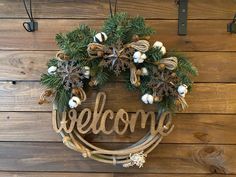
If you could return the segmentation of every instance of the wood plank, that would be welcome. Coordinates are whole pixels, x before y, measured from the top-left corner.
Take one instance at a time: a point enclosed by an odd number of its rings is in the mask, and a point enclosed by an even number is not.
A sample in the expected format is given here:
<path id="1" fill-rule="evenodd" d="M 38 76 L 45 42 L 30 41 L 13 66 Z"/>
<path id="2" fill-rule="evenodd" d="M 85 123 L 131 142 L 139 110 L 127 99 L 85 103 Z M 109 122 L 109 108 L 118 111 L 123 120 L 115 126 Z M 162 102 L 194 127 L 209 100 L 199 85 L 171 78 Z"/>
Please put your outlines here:
<path id="1" fill-rule="evenodd" d="M 32 2 L 33 4 L 33 12 L 35 18 L 106 18 L 109 13 L 109 6 L 108 2 L 104 0 L 100 1 L 87 0 L 85 1 L 81 0 L 77 1 L 53 0 L 54 1 L 40 0 L 36 0 Z M 168 0 L 145 0 L 147 1 L 138 0 L 134 1 L 130 0 L 124 1 L 118 1 L 118 5 L 117 10 L 120 12 L 126 12 L 133 16 L 140 15 L 149 18 L 172 19 L 177 19 L 177 7 L 173 0 Z M 189 19 L 232 19 L 233 14 L 235 13 L 236 5 L 234 0 L 221 1 L 223 0 L 211 0 L 211 4 L 206 0 L 199 0 L 197 1 L 189 1 L 188 9 L 189 7 L 188 16 Z M 25 12 L 22 1 L 6 0 L 1 0 L 0 11 L 0 18 L 27 18 L 26 12 Z"/>
<path id="2" fill-rule="evenodd" d="M 0 172 L 0 176 L 3 177 L 112 177 L 115 176 L 111 173 L 67 173 L 49 172 Z"/>
<path id="3" fill-rule="evenodd" d="M 48 61 L 51 57 L 55 56 L 55 51 L 50 51 L 52 52 L 46 51 L 0 51 L 0 74 L 1 72 L 0 80 L 40 80 L 40 77 L 42 73 L 47 71 L 47 67 L 46 65 Z"/>
<path id="4" fill-rule="evenodd" d="M 1 126 L 0 135 L 0 141 L 61 141 L 61 138 L 53 131 L 51 123 L 51 113 L 29 112 L 1 112 L 0 115 L 0 128 Z"/>
<path id="5" fill-rule="evenodd" d="M 54 51 L 0 51 L 0 80 L 39 80 L 42 73 L 46 71 L 46 64 L 50 58 L 54 56 L 56 52 Z M 193 79 L 197 82 L 231 82 L 231 83 L 236 81 L 236 71 L 234 67 L 236 64 L 236 52 L 183 52 L 183 54 L 187 56 L 199 70 L 199 76 Z"/>
<path id="6" fill-rule="evenodd" d="M 114 177 L 235 177 L 236 175 L 232 175 L 218 174 L 128 174 L 116 173 L 115 172 Z"/>
<path id="7" fill-rule="evenodd" d="M 235 42 L 236 44 L 236 38 L 230 34 L 226 32 L 226 27 L 225 27 L 229 20 L 188 20 L 188 36 L 177 36 L 177 20 L 148 20 L 147 23 L 158 31 L 152 38 L 152 43 L 156 40 L 163 41 L 168 50 L 183 51 L 236 51 Z M 38 31 L 34 33 L 28 33 L 23 29 L 22 24 L 22 20 L 12 19 L 2 19 L 0 25 L 0 49 L 3 50 L 58 50 L 58 49 L 54 40 L 56 34 L 60 32 L 67 32 L 75 28 L 80 24 L 87 24 L 96 29 L 99 29 L 103 21 L 101 20 L 39 20 L 39 24 L 40 26 Z M 25 43 L 22 46 L 22 41 Z"/>
<path id="8" fill-rule="evenodd" d="M 109 172 L 138 173 L 183 173 L 200 174 L 211 173 L 236 174 L 235 164 L 236 165 L 236 145 L 216 145 L 212 146 L 200 145 L 191 145 L 161 144 L 147 157 L 147 161 L 144 168 L 139 169 L 137 168 L 130 168 L 126 169 L 119 166 L 114 166 L 101 163 L 88 159 L 84 158 L 78 153 L 68 149 L 61 144 L 55 143 L 42 143 L 2 142 L 0 144 L 0 170 L 9 171 L 42 171 L 47 172 L 51 171 L 70 172 Z M 119 147 L 118 143 L 115 147 Z"/>
<path id="9" fill-rule="evenodd" d="M 186 99 L 190 107 L 186 110 L 186 113 L 232 113 L 236 113 L 236 84 L 200 83 L 196 83 L 193 89 L 192 93 L 187 95 Z M 38 100 L 41 93 L 43 89 L 38 82 L 18 82 L 14 85 L 10 82 L 0 82 L 0 111 L 51 111 L 51 104 L 42 105 L 38 105 Z M 117 82 L 109 83 L 100 91 L 106 91 L 104 92 L 113 94 L 108 94 L 107 103 L 106 101 L 105 109 L 109 108 L 116 112 L 119 108 L 123 108 L 129 112 L 134 112 L 138 109 L 143 109 L 147 111 L 156 111 L 156 105 L 146 105 L 140 101 L 141 95 L 137 92 L 131 92 L 127 90 L 125 84 Z M 98 90 L 89 90 L 87 93 L 88 98 L 86 102 L 80 108 L 89 107 L 93 109 L 94 105 L 94 101 Z M 127 98 L 133 98 L 129 100 L 129 104 L 127 104 Z"/>
<path id="10" fill-rule="evenodd" d="M 196 143 L 219 144 L 236 144 L 236 139 L 235 135 L 236 123 L 235 115 L 226 115 L 204 114 L 176 114 L 173 119 L 173 123 L 175 127 L 174 131 L 168 136 L 163 139 L 163 143 Z M 52 129 L 51 120 L 51 113 L 29 112 L 0 112 L 0 141 L 48 141 L 61 142 L 61 137 L 55 133 Z M 146 134 L 147 129 L 141 129 L 138 122 L 134 133 L 127 132 L 125 135 L 121 136 L 113 134 L 108 136 L 103 134 L 93 135 L 87 135 L 86 138 L 91 142 L 135 142 L 137 141 Z"/>
<path id="11" fill-rule="evenodd" d="M 50 172 L 0 172 L 0 176 L 5 177 L 235 177 L 236 175 L 231 175 L 217 174 L 213 175 L 215 174 L 131 174 L 117 173 L 111 174 L 113 173 L 76 173 Z"/>

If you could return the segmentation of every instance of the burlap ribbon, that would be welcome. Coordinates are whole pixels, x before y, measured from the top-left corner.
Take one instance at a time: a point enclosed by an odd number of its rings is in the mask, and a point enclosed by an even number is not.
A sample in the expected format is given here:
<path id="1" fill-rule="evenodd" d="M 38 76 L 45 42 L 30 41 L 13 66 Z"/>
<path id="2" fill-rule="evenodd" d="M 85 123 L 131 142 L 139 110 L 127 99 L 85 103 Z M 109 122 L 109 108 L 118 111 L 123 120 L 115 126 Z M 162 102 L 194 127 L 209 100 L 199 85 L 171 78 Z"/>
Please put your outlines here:
<path id="1" fill-rule="evenodd" d="M 178 63 L 178 59 L 175 57 L 169 57 L 167 58 L 163 58 L 160 60 L 154 63 L 156 65 L 163 64 L 166 66 L 164 67 L 170 70 L 173 70 L 177 68 Z"/>
<path id="2" fill-rule="evenodd" d="M 180 111 L 185 110 L 188 106 L 188 105 L 184 97 L 180 96 L 178 96 L 177 100 L 179 103 L 179 105 L 177 105 L 179 110 Z"/>
<path id="3" fill-rule="evenodd" d="M 105 51 L 105 46 L 101 44 L 97 43 L 89 43 L 87 49 L 87 50 L 89 57 L 93 58 L 92 59 L 94 58 L 101 57 L 101 56 Z"/>
<path id="4" fill-rule="evenodd" d="M 51 103 L 53 101 L 54 97 L 52 96 L 54 96 L 54 92 L 50 89 L 46 89 L 48 90 L 43 91 L 40 96 L 40 98 L 38 102 L 38 104 Z"/>
<path id="5" fill-rule="evenodd" d="M 150 46 L 149 42 L 146 40 L 139 40 L 135 42 L 133 42 L 127 45 L 137 50 L 138 51 L 143 52 L 141 53 L 145 53 L 146 52 L 146 50 L 147 52 Z"/>
<path id="6" fill-rule="evenodd" d="M 56 58 L 59 60 L 69 60 L 70 59 L 69 56 L 68 56 L 62 51 L 58 51 L 56 55 Z"/>
<path id="7" fill-rule="evenodd" d="M 78 97 L 79 97 L 82 102 L 86 101 L 87 97 L 85 92 L 82 87 L 76 87 L 78 88 L 73 88 L 72 90 L 72 94 Z"/>
<path id="8" fill-rule="evenodd" d="M 136 86 L 136 87 L 140 85 L 140 74 L 137 69 L 135 65 L 133 63 L 130 68 L 130 81 L 132 85 Z"/>

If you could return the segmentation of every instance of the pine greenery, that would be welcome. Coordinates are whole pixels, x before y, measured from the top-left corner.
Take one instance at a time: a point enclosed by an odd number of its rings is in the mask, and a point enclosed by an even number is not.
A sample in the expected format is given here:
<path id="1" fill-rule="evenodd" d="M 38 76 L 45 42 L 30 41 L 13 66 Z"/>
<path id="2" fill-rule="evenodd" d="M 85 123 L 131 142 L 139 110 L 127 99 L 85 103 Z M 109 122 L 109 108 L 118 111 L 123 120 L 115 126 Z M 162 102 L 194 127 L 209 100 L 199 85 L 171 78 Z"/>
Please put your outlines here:
<path id="1" fill-rule="evenodd" d="M 91 29 L 87 26 L 85 25 L 81 25 L 80 27 L 64 35 L 65 34 L 60 34 L 62 33 L 56 35 L 56 39 L 57 43 L 61 50 L 65 52 L 71 59 L 84 60 L 87 58 L 88 58 L 87 49 L 87 45 L 91 42 L 93 42 L 93 37 L 96 33 L 97 32 Z"/>
<path id="2" fill-rule="evenodd" d="M 106 44 L 110 45 L 114 44 L 119 40 L 123 42 L 123 43 L 127 43 L 131 41 L 133 36 L 136 35 L 140 36 L 141 37 L 145 36 L 149 36 L 154 33 L 154 30 L 151 28 L 146 26 L 145 23 L 144 18 L 140 17 L 135 17 L 131 19 L 129 17 L 126 13 L 119 13 L 112 17 L 111 17 L 106 21 L 105 22 L 102 31 L 103 31 L 107 34 L 108 38 L 108 39 L 106 42 Z"/>
<path id="3" fill-rule="evenodd" d="M 90 72 L 91 78 L 95 79 L 98 83 L 98 86 L 101 87 L 114 77 L 114 73 L 108 69 L 99 65 L 100 59 L 90 59 L 87 51 L 87 47 L 89 43 L 93 42 L 93 38 L 96 33 L 96 31 L 85 25 L 82 25 L 67 34 L 56 34 L 56 41 L 61 51 L 63 51 L 72 60 L 76 60 L 79 67 L 88 66 L 92 68 Z M 154 30 L 145 24 L 144 18 L 138 17 L 131 18 L 125 13 L 118 13 L 112 17 L 109 17 L 105 22 L 101 30 L 107 34 L 108 38 L 103 45 L 110 46 L 116 45 L 120 41 L 124 44 L 132 42 L 132 38 L 136 35 L 142 38 L 154 34 Z M 130 90 L 139 90 L 143 94 L 147 93 L 152 94 L 152 88 L 148 87 L 147 86 L 157 66 L 153 64 L 163 58 L 163 55 L 160 48 L 155 48 L 151 47 L 146 53 L 147 58 L 144 63 L 136 65 L 137 68 L 146 67 L 149 72 L 149 76 L 141 76 L 141 85 L 137 88 L 130 83 L 130 71 L 121 72 L 126 82 L 127 88 Z M 62 111 L 68 108 L 68 102 L 72 95 L 70 90 L 64 89 L 63 80 L 58 74 L 42 74 L 41 79 L 41 83 L 48 88 L 54 90 L 56 94 L 55 99 L 59 110 Z M 174 71 L 181 81 L 179 84 L 186 84 L 190 90 L 193 83 L 191 77 L 198 75 L 197 70 L 184 56 L 174 53 L 167 53 L 166 56 L 176 56 L 178 59 L 178 68 Z M 158 110 L 164 110 L 175 111 L 175 98 L 171 96 L 164 97 L 162 101 L 157 103 Z M 48 63 L 48 68 L 52 66 L 58 66 L 60 61 L 56 58 L 52 58 Z M 85 81 L 84 87 L 88 86 L 88 80 Z"/>

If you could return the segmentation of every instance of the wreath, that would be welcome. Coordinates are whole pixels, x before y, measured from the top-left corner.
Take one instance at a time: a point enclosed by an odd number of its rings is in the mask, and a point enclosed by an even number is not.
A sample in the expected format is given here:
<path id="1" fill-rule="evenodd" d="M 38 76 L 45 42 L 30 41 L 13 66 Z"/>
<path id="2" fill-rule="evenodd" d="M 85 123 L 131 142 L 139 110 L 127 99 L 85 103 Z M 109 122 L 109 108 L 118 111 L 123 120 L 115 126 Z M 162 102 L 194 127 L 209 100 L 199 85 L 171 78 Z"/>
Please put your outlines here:
<path id="1" fill-rule="evenodd" d="M 71 149 L 81 152 L 84 157 L 89 157 L 102 162 L 116 164 L 121 164 L 125 167 L 136 165 L 142 167 L 148 153 L 161 141 L 162 137 L 167 135 L 173 128 L 171 121 L 171 112 L 180 111 L 187 108 L 187 104 L 185 100 L 185 96 L 191 89 L 193 82 L 190 77 L 197 75 L 197 69 L 183 56 L 174 52 L 167 52 L 165 47 L 162 42 L 158 41 L 151 44 L 150 37 L 155 31 L 150 27 L 146 26 L 144 19 L 141 17 L 130 17 L 125 13 L 117 13 L 105 21 L 101 32 L 97 32 L 86 25 L 82 25 L 78 28 L 66 34 L 57 34 L 56 40 L 60 50 L 48 63 L 48 72 L 41 75 L 41 84 L 47 88 L 41 95 L 39 103 L 41 104 L 53 101 L 54 105 L 53 117 L 54 129 L 62 135 L 64 143 Z M 75 111 L 87 98 L 86 92 L 91 87 L 101 88 L 108 82 L 116 77 L 122 78 L 126 83 L 128 90 L 138 90 L 141 94 L 141 101 L 145 104 L 156 104 L 157 108 L 157 116 L 155 116 L 156 123 L 152 126 L 159 131 L 150 131 L 145 137 L 141 139 L 135 144 L 124 149 L 114 150 L 106 150 L 95 146 L 84 140 L 77 128 L 69 131 L 67 128 L 71 122 L 75 123 L 77 116 Z M 99 100 L 106 99 L 106 94 L 102 92 L 97 95 L 96 104 L 99 104 Z M 128 120 L 132 123 L 131 119 L 124 117 L 120 119 L 124 122 Z M 142 110 L 136 114 L 145 114 Z M 154 114 L 149 112 L 146 118 Z M 64 123 L 64 130 L 62 125 Z"/>

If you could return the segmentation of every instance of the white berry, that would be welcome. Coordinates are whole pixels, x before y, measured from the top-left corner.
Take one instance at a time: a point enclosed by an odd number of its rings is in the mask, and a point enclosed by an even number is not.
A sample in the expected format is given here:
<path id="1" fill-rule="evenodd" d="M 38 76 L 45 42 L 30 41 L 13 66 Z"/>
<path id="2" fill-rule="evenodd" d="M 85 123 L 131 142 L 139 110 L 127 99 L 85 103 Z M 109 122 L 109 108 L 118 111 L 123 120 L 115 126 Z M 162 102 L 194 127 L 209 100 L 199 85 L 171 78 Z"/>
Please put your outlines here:
<path id="1" fill-rule="evenodd" d="M 51 74 L 55 74 L 57 69 L 57 67 L 56 66 L 52 66 L 48 68 L 48 73 Z"/>
<path id="2" fill-rule="evenodd" d="M 80 98 L 79 98 L 75 96 L 73 96 L 69 101 L 69 107 L 73 109 L 74 108 L 75 108 L 79 105 L 81 105 L 81 101 Z"/>

